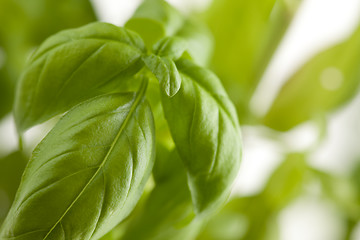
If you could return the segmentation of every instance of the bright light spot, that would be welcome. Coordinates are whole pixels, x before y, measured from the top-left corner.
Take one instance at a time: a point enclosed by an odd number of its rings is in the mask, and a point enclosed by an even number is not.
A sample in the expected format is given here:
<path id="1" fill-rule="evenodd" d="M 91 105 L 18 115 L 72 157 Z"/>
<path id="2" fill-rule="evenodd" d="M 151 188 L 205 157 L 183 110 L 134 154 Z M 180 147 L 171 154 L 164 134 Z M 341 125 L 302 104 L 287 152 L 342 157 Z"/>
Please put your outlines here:
<path id="1" fill-rule="evenodd" d="M 3 48 L 1 46 L 0 49 L 0 69 L 4 66 L 6 58 L 6 54 Z"/>
<path id="2" fill-rule="evenodd" d="M 245 196 L 252 195 L 261 191 L 270 176 L 276 167 L 280 164 L 283 159 L 283 153 L 277 144 L 265 137 L 266 133 L 266 129 L 262 129 L 254 127 L 244 126 L 242 127 L 243 134 L 243 157 L 239 172 L 234 185 L 232 194 L 235 195 Z"/>
<path id="3" fill-rule="evenodd" d="M 320 79 L 322 86 L 326 89 L 332 91 L 339 89 L 343 83 L 344 77 L 342 73 L 339 69 L 332 67 L 328 68 L 326 68 L 321 74 Z"/>
<path id="4" fill-rule="evenodd" d="M 333 240 L 343 239 L 344 229 L 344 224 L 335 207 L 327 201 L 309 197 L 303 197 L 294 202 L 281 213 L 279 217 L 280 225 L 280 240 L 318 240 L 320 239 Z"/>
<path id="5" fill-rule="evenodd" d="M 313 147 L 316 143 L 318 139 L 319 134 L 319 130 L 317 126 L 313 123 L 309 122 L 307 122 L 296 127 L 290 131 L 286 132 L 281 136 L 282 142 L 286 145 L 289 150 L 294 151 L 303 152 L 301 151 L 306 151 Z"/>
<path id="6" fill-rule="evenodd" d="M 10 115 L 6 117 L 0 122 L 0 145 L 1 155 L 4 156 L 9 154 L 17 148 L 17 142 L 18 142 L 16 129 L 14 119 L 12 115 Z"/>
<path id="7" fill-rule="evenodd" d="M 360 240 L 360 222 L 359 222 L 356 227 L 354 231 L 353 230 L 352 238 L 350 239 L 355 240 Z"/>
<path id="8" fill-rule="evenodd" d="M 99 20 L 102 21 L 112 23 L 112 24 L 122 26 L 133 14 L 137 7 L 140 3 L 142 1 L 138 0 L 134 0 L 130 1 L 126 0 L 92 0 L 92 3 L 97 14 Z"/>

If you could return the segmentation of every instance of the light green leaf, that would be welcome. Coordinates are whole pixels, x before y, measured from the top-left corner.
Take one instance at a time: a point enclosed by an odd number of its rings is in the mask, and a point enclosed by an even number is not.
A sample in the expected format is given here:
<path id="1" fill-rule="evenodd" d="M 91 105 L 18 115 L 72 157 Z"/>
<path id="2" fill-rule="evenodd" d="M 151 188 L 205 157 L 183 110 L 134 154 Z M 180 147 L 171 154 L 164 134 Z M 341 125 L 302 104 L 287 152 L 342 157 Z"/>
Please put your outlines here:
<path id="1" fill-rule="evenodd" d="M 264 198 L 267 206 L 273 211 L 278 211 L 286 206 L 303 192 L 304 183 L 307 167 L 304 154 L 297 153 L 293 153 L 288 155 L 284 161 L 274 172 L 268 181 L 260 197 Z"/>
<path id="2" fill-rule="evenodd" d="M 165 37 L 157 42 L 153 47 L 153 53 L 161 57 L 168 57 L 172 60 L 178 60 L 182 55 L 186 49 L 187 47 L 187 42 L 183 39 L 179 37 Z"/>
<path id="3" fill-rule="evenodd" d="M 13 201 L 18 187 L 20 183 L 21 177 L 26 165 L 27 160 L 25 156 L 20 152 L 15 152 L 1 159 L 0 160 L 0 226 L 4 219 Z"/>
<path id="4" fill-rule="evenodd" d="M 204 16 L 208 25 L 214 36 L 215 44 L 214 52 L 211 62 L 211 69 L 219 76 L 228 92 L 238 111 L 241 122 L 251 122 L 253 121 L 249 107 L 249 102 L 257 86 L 260 79 L 294 15 L 301 0 L 265 0 L 259 1 L 237 0 L 214 0 L 209 9 L 205 12 Z"/>
<path id="5" fill-rule="evenodd" d="M 297 71 L 285 84 L 280 91 L 267 114 L 264 118 L 264 123 L 271 128 L 282 131 L 286 131 L 305 121 L 322 117 L 329 112 L 341 106 L 351 99 L 358 91 L 358 87 L 360 82 L 360 73 L 359 69 L 360 65 L 360 27 L 348 40 L 318 54 Z"/>
<path id="6" fill-rule="evenodd" d="M 136 11 L 131 19 L 126 23 L 125 27 L 135 31 L 143 38 L 146 45 L 149 49 L 152 49 L 153 45 L 160 41 L 166 37 L 176 36 L 184 39 L 187 44 L 186 52 L 189 58 L 192 58 L 197 64 L 205 65 L 208 61 L 211 54 L 212 42 L 212 38 L 209 31 L 206 26 L 195 20 L 186 18 L 164 0 L 145 0 Z M 184 48 L 183 43 L 181 43 L 181 48 Z"/>
<path id="7" fill-rule="evenodd" d="M 143 58 L 144 63 L 155 76 L 159 81 L 162 89 L 169 97 L 173 97 L 179 90 L 181 85 L 181 78 L 176 66 L 174 62 L 170 58 L 166 57 L 161 57 L 151 54 L 144 57 Z"/>
<path id="8" fill-rule="evenodd" d="M 18 87 L 15 102 L 15 117 L 19 130 L 23 131 L 30 127 L 65 111 L 82 101 L 100 94 L 123 90 L 123 85 L 130 81 L 123 81 L 128 79 L 142 68 L 141 57 L 144 51 L 144 46 L 142 40 L 136 33 L 105 23 L 98 22 L 76 29 L 63 31 L 47 39 L 31 57 L 29 65 L 23 74 Z"/>
<path id="9" fill-rule="evenodd" d="M 186 172 L 176 151 L 172 151 L 166 159 L 161 159 L 157 158 L 154 167 L 154 175 L 156 182 L 156 186 L 152 191 L 141 211 L 129 224 L 129 227 L 122 239 L 131 240 L 144 239 L 161 240 L 176 239 L 181 240 L 185 239 L 187 240 L 194 239 L 199 231 L 203 221 L 201 219 L 195 218 L 189 189 L 187 185 Z"/>
<path id="10" fill-rule="evenodd" d="M 164 94 L 162 94 L 162 101 L 164 109 L 164 113 L 177 149 L 184 163 L 188 173 L 188 180 L 194 206 L 197 214 L 207 210 L 214 210 L 224 203 L 229 195 L 232 183 L 237 174 L 239 167 L 241 155 L 241 143 L 240 130 L 235 109 L 228 97 L 219 80 L 214 74 L 207 70 L 197 66 L 187 60 L 180 60 L 176 63 L 182 79 L 182 84 L 178 93 L 174 97 L 169 98 Z"/>
<path id="11" fill-rule="evenodd" d="M 148 103 L 144 100 L 145 86 L 136 94 L 113 94 L 100 96 L 79 104 L 65 115 L 35 149 L 31 159 L 26 169 L 14 203 L 3 225 L 0 238 L 17 240 L 24 239 L 98 239 L 127 217 L 136 204 L 142 193 L 153 166 L 155 141 L 153 117 Z"/>

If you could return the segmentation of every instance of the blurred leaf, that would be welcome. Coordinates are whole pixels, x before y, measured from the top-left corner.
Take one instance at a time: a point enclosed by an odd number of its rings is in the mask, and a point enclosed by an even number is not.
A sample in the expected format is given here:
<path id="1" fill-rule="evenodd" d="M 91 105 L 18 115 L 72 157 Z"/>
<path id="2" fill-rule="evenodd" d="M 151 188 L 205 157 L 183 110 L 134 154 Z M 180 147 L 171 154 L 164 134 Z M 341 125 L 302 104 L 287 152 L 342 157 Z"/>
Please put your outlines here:
<path id="1" fill-rule="evenodd" d="M 303 122 L 312 119 L 325 116 L 328 112 L 340 107 L 348 101 L 357 93 L 360 80 L 360 43 L 360 27 L 348 40 L 322 52 L 315 56 L 295 73 L 282 88 L 264 119 L 265 124 L 274 129 L 282 131 L 286 131 Z"/>
<path id="2" fill-rule="evenodd" d="M 313 172 L 322 185 L 322 189 L 324 196 L 333 201 L 345 216 L 352 220 L 360 220 L 360 203 L 358 198 L 359 196 L 359 192 L 358 187 L 354 183 L 349 176 L 340 176 L 331 174 L 318 170 L 313 169 L 312 173 Z"/>
<path id="3" fill-rule="evenodd" d="M 199 240 L 237 240 L 241 239 L 248 240 L 263 240 L 278 239 L 278 228 L 276 220 L 277 214 L 293 200 L 302 193 L 302 188 L 306 171 L 305 159 L 303 154 L 293 153 L 288 155 L 284 161 L 274 172 L 262 192 L 254 196 L 232 199 L 215 217 L 209 221 L 204 230 L 200 235 Z"/>
<path id="4" fill-rule="evenodd" d="M 14 199 L 17 190 L 20 183 L 21 177 L 26 165 L 27 160 L 25 156 L 20 152 L 15 152 L 1 159 L 0 160 L 0 226 L 4 219 Z"/>
<path id="5" fill-rule="evenodd" d="M 259 1 L 233 0 L 215 0 L 209 10 L 205 13 L 205 17 L 210 28 L 214 35 L 216 45 L 212 60 L 211 67 L 224 83 L 229 93 L 237 108 L 242 121 L 249 121 L 249 114 L 248 105 L 251 97 L 271 57 L 276 49 L 292 18 L 301 0 L 263 0 Z"/>
<path id="6" fill-rule="evenodd" d="M 283 208 L 302 193 L 304 180 L 307 168 L 304 155 L 297 153 L 293 153 L 288 155 L 284 162 L 276 169 L 268 181 L 262 193 L 261 194 L 267 204 L 271 209 L 275 211 L 279 210 Z"/>
<path id="7" fill-rule="evenodd" d="M 129 223 L 129 227 L 122 239 L 131 240 L 143 239 L 162 240 L 172 239 L 187 240 L 194 239 L 202 223 L 201 219 L 195 217 L 194 213 L 189 189 L 188 188 L 185 170 L 176 151 L 172 151 L 169 155 L 163 148 L 161 156 L 168 156 L 168 158 L 161 158 L 157 157 L 154 168 L 154 177 L 156 181 L 156 185 L 147 200 L 140 213 L 136 215 L 134 219 Z"/>
<path id="8" fill-rule="evenodd" d="M 199 22 L 188 18 L 184 18 L 178 11 L 164 0 L 145 0 L 136 11 L 131 19 L 126 23 L 125 27 L 135 31 L 140 34 L 148 48 L 151 49 L 153 45 L 164 37 L 175 36 L 185 39 L 187 43 L 187 50 L 185 55 L 193 59 L 197 64 L 204 65 L 207 63 L 211 53 L 212 43 L 212 39 L 206 26 Z"/>

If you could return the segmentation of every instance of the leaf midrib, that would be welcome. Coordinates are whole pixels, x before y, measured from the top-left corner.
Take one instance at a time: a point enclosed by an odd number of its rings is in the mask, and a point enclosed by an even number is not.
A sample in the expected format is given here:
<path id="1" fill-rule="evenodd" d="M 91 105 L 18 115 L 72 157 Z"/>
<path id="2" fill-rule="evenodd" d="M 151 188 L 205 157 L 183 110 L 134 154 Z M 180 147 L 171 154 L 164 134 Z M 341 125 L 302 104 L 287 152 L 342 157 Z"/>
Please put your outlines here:
<path id="1" fill-rule="evenodd" d="M 65 211 L 63 214 L 48 232 L 43 239 L 44 240 L 46 239 L 62 220 L 72 207 L 85 191 L 87 188 L 93 181 L 107 161 L 111 153 L 120 137 L 124 130 L 137 108 L 144 96 L 146 91 L 146 86 L 143 86 L 136 95 L 134 102 L 129 111 L 129 113 L 125 119 L 119 130 L 106 155 L 95 173 L 81 191 L 78 195 L 70 205 Z"/>

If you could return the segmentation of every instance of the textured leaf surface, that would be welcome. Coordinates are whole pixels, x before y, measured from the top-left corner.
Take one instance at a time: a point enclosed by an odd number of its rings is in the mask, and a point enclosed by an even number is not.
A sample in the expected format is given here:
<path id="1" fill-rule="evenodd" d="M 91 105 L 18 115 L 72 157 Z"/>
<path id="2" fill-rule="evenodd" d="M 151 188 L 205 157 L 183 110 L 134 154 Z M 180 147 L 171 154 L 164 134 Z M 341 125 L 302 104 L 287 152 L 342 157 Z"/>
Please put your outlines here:
<path id="1" fill-rule="evenodd" d="M 233 181 L 238 171 L 241 154 L 241 142 L 239 125 L 235 109 L 226 94 L 218 78 L 209 71 L 197 66 L 186 60 L 181 60 L 176 63 L 182 79 L 182 84 L 178 93 L 174 97 L 169 98 L 164 94 L 162 94 L 162 100 L 165 116 L 178 151 L 185 165 L 188 172 L 188 179 L 194 205 L 197 212 L 201 212 L 208 209 L 219 207 L 227 198 Z"/>
<path id="2" fill-rule="evenodd" d="M 154 155 L 154 128 L 152 115 L 149 105 L 143 100 L 144 90 L 136 94 L 116 94 L 100 96 L 78 105 L 63 117 L 45 138 L 36 148 L 26 169 L 14 203 L 4 223 L 0 237 L 2 239 L 98 239 L 120 222 L 131 212 L 142 193 L 145 184 L 151 172 Z"/>
<path id="3" fill-rule="evenodd" d="M 333 110 L 347 102 L 357 93 L 360 80 L 360 73 L 359 69 L 360 65 L 360 27 L 348 40 L 342 43 L 324 51 L 315 56 L 291 77 L 282 88 L 276 98 L 264 119 L 264 123 L 268 126 L 277 130 L 284 131 L 288 130 L 305 121 L 312 119 L 321 118 L 328 112 Z"/>
<path id="4" fill-rule="evenodd" d="M 174 62 L 168 57 L 161 57 L 151 54 L 142 58 L 145 64 L 158 80 L 163 91 L 170 97 L 174 96 L 179 90 L 181 85 L 181 78 L 176 66 Z"/>
<path id="5" fill-rule="evenodd" d="M 113 92 L 120 89 L 124 80 L 135 74 L 142 66 L 140 59 L 144 49 L 143 42 L 137 34 L 110 24 L 98 22 L 87 25 L 81 28 L 63 31 L 47 39 L 32 56 L 29 65 L 23 74 L 18 87 L 15 102 L 15 116 L 18 128 L 22 131 L 67 110 L 78 103 L 99 94 Z"/>

